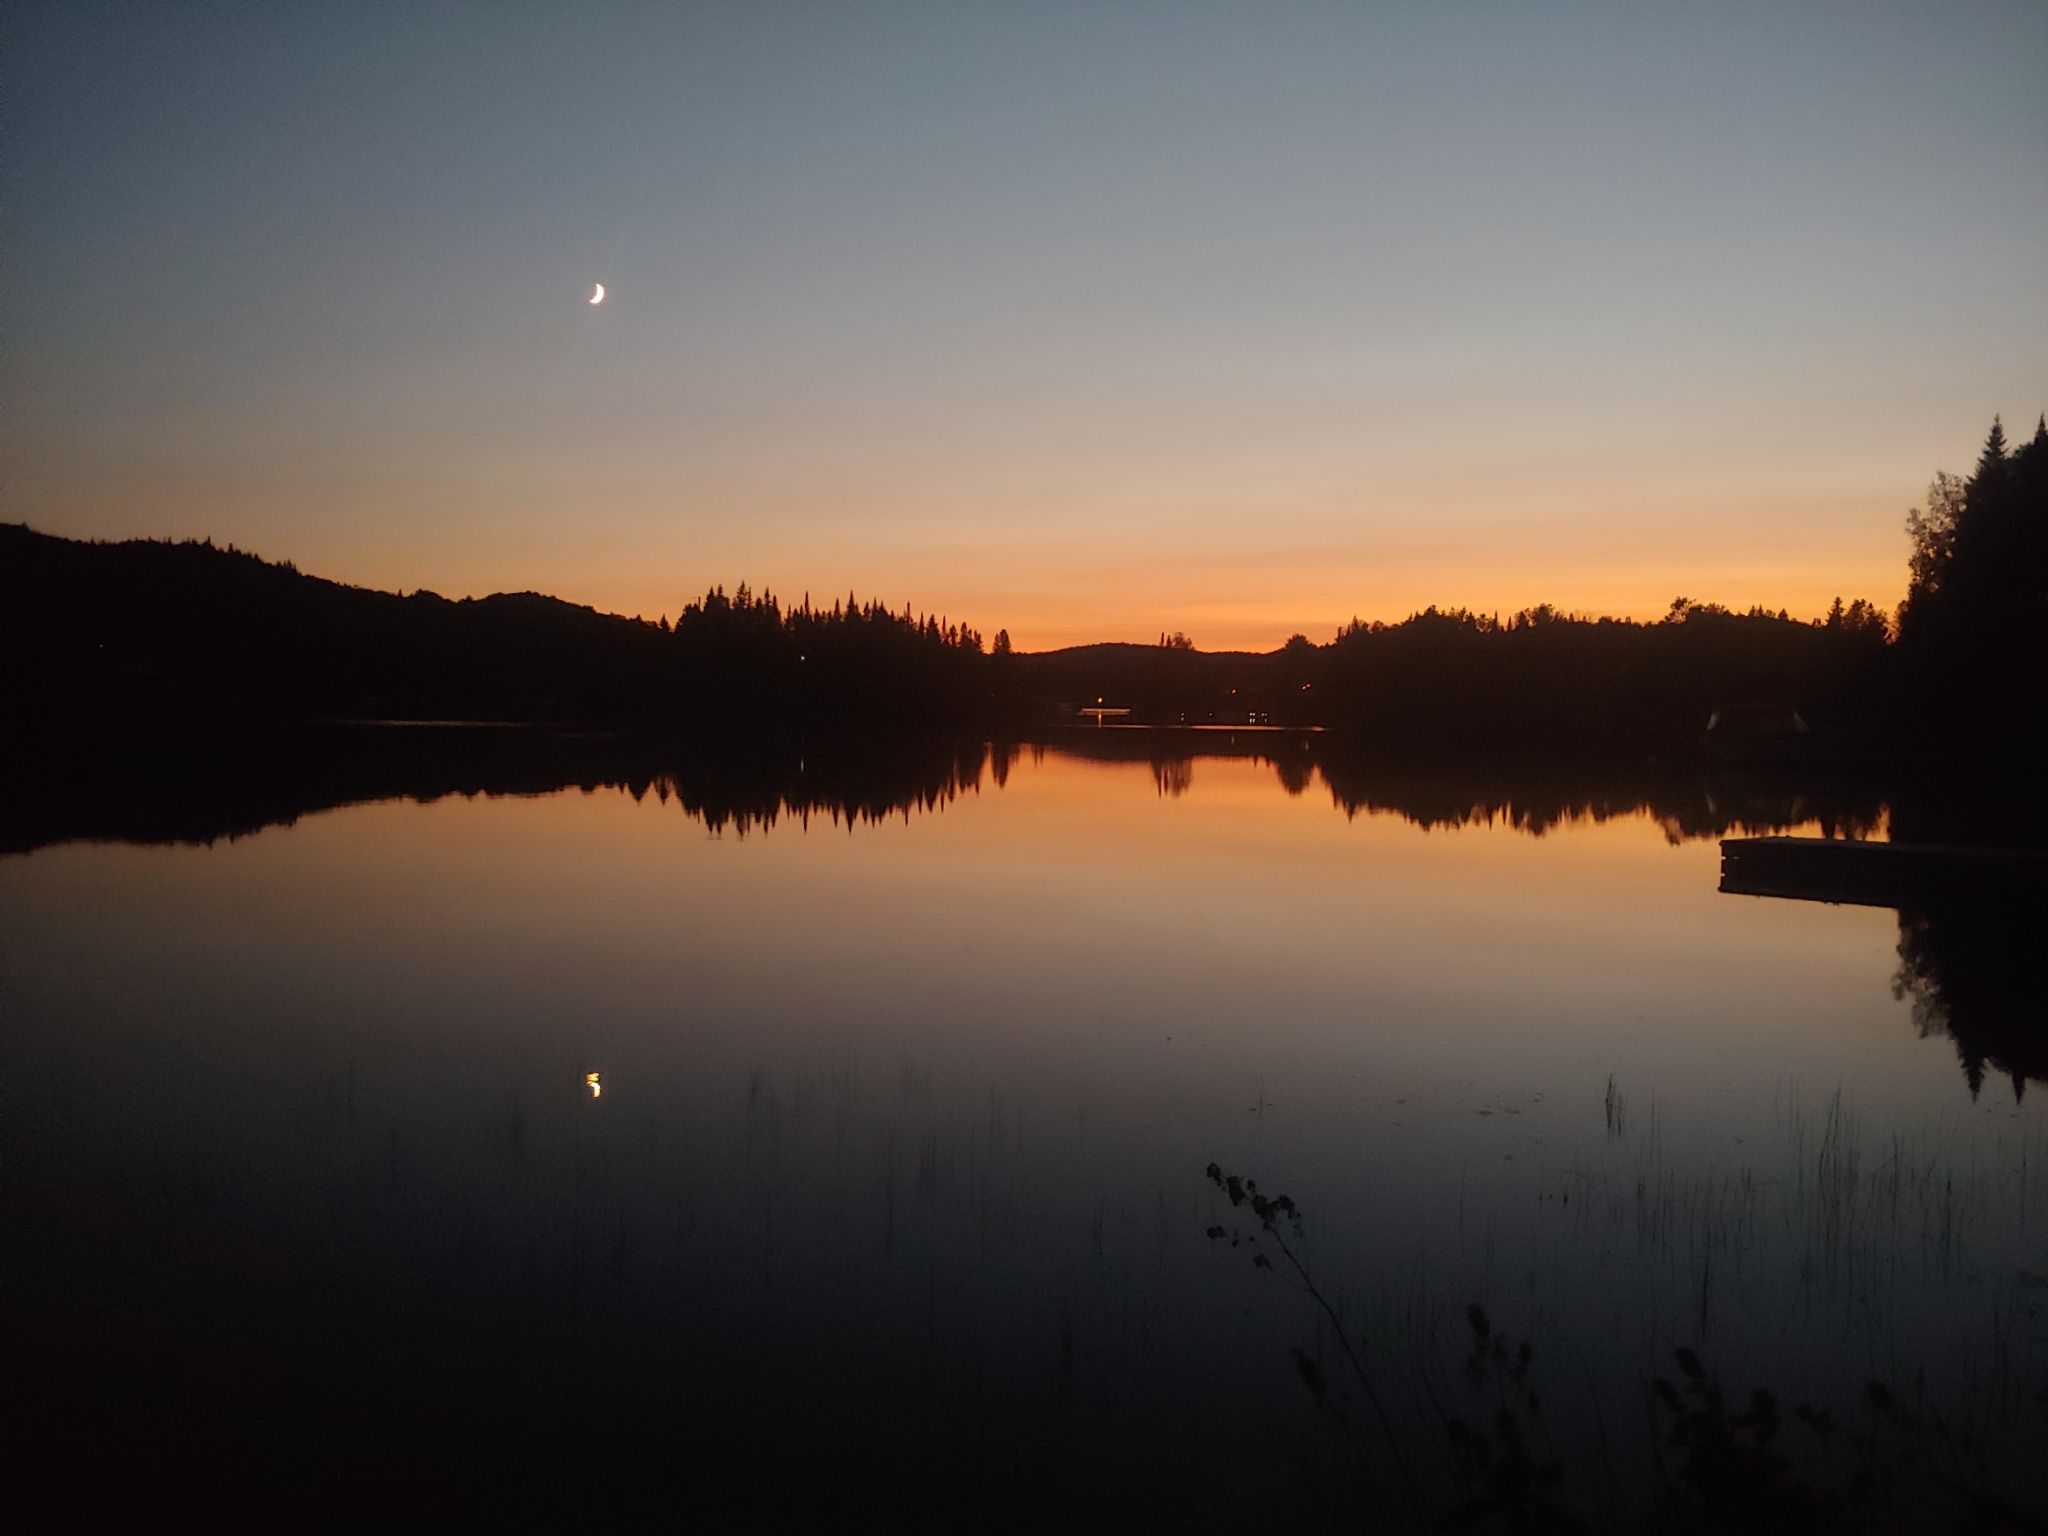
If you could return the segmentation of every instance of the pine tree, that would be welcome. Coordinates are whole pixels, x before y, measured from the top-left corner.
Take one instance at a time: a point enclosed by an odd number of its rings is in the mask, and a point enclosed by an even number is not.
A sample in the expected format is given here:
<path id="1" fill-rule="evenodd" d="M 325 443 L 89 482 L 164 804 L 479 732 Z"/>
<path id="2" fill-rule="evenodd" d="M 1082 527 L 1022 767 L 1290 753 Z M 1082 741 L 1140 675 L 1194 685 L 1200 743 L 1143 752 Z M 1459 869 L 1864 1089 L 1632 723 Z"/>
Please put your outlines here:
<path id="1" fill-rule="evenodd" d="M 2008 459 L 2007 446 L 2000 416 L 1994 414 L 1994 421 L 1988 433 L 1978 464 L 1974 479 L 1981 481 L 2003 469 Z"/>

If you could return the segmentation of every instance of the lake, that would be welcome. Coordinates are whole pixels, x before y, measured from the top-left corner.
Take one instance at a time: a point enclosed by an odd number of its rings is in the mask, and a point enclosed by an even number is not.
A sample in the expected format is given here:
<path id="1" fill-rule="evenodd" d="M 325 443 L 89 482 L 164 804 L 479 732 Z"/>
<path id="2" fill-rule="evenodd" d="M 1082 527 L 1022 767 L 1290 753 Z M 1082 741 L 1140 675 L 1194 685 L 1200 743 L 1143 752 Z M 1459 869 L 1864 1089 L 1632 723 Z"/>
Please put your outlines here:
<path id="1" fill-rule="evenodd" d="M 1243 1526 L 1250 1519 L 1425 1524 L 1465 1502 L 1498 1515 L 1517 1498 L 1511 1446 L 1523 1445 L 1547 1499 L 1596 1522 L 1624 1522 L 1660 1497 L 1678 1423 L 1774 1394 L 1786 1485 L 1829 1492 L 1920 1458 L 1975 1495 L 2038 1504 L 2048 1346 L 2048 1142 L 2038 990 L 2023 990 L 2037 913 L 1915 912 L 1721 894 L 1717 837 L 1755 831 L 1882 837 L 1897 812 L 1878 797 L 1667 769 L 1647 776 L 1369 769 L 1298 735 L 1102 731 L 1047 742 L 695 759 L 603 743 L 308 751 L 285 774 L 226 765 L 164 785 L 125 764 L 16 810 L 0 872 L 7 1432 L 39 1518 L 138 1521 L 176 1507 L 300 1524 L 378 1513 L 459 1519 L 485 1508 L 707 1516 L 720 1528 L 890 1517 L 898 1524 Z M 1269 1233 L 1208 1166 L 1295 1202 Z"/>

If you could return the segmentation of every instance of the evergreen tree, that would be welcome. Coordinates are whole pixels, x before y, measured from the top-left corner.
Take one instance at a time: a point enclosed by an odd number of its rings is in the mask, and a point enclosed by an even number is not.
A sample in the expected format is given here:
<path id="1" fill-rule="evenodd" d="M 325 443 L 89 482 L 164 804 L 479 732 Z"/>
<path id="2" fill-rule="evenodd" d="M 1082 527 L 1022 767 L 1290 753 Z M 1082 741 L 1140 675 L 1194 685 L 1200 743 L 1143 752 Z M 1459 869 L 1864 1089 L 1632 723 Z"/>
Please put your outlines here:
<path id="1" fill-rule="evenodd" d="M 2048 471 L 2048 435 L 2037 429 L 2034 440 L 2010 452 L 2000 419 L 1995 418 L 1973 473 L 1967 481 L 1937 475 L 1925 513 L 1908 516 L 1912 536 L 1911 585 L 1899 625 L 1920 718 L 1930 737 L 1943 736 L 1974 751 L 1991 750 L 2016 758 L 2048 741 L 2048 711 L 2044 711 L 2038 681 L 2048 667 Z"/>
<path id="2" fill-rule="evenodd" d="M 2000 416 L 1995 414 L 1993 423 L 1989 431 L 1972 481 L 1973 485 L 1989 478 L 1994 479 L 2001 474 L 2008 462 L 2007 446 Z"/>

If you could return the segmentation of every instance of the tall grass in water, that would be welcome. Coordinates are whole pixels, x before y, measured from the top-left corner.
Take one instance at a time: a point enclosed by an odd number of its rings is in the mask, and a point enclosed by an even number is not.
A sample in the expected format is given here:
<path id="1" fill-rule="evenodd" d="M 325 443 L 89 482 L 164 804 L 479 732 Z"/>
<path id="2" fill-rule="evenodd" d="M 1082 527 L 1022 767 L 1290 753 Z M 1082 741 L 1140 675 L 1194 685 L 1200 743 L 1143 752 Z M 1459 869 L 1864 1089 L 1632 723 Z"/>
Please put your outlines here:
<path id="1" fill-rule="evenodd" d="M 1449 1522 L 1528 1528 L 1629 1526 L 1904 1529 L 2034 1520 L 2048 1514 L 2048 1281 L 2028 1260 L 2042 1217 L 2034 1168 L 2048 1128 L 2028 1125 L 1960 1145 L 1942 1123 L 1872 1135 L 1839 1087 L 1816 1104 L 1788 1086 L 1771 1106 L 1770 1131 L 1728 1166 L 1673 1155 L 1659 1108 L 1631 1127 L 1621 1086 L 1611 1077 L 1601 1098 L 1602 1152 L 1536 1178 L 1526 1266 L 1465 1252 L 1426 1275 L 1360 1275 L 1351 1233 L 1310 1230 L 1294 1203 L 1273 1196 L 1251 1226 L 1215 1224 L 1210 1234 L 1251 1248 L 1284 1241 L 1290 1270 L 1315 1303 L 1297 1361 L 1321 1419 L 1346 1451 L 1319 1463 L 1333 1506 L 1382 1525 Z M 1373 1405 L 1403 1428 L 1398 1436 L 1358 1433 Z M 1422 1492 L 1415 1499 L 1389 1499 L 1394 1465 Z M 1494 1319 L 1511 1318 L 1521 1341 L 1509 1346 Z M 1346 1469 L 1376 1459 L 1374 1477 Z"/>

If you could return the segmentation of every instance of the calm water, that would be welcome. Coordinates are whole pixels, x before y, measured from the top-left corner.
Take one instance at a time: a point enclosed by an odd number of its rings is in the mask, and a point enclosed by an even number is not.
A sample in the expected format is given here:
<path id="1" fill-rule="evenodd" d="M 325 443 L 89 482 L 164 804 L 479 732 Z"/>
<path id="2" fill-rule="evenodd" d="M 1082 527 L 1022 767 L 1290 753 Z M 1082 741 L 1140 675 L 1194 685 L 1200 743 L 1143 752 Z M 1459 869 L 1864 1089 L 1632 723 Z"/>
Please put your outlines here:
<path id="1" fill-rule="evenodd" d="M 1425 1506 L 1456 1495 L 1441 1422 L 1494 1412 L 1460 1373 L 1469 1301 L 1533 1350 L 1543 1424 L 1578 1508 L 1614 1517 L 1649 1486 L 1647 1380 L 1689 1344 L 1743 1397 L 1759 1383 L 1849 1416 L 1874 1375 L 1982 1436 L 1972 1469 L 2028 1496 L 2026 1405 L 2048 1368 L 2048 1127 L 2024 1042 L 1998 1017 L 2040 1012 L 1963 974 L 1902 976 L 1900 913 L 1719 894 L 1715 831 L 1840 829 L 1796 796 L 1745 811 L 1741 787 L 1685 786 L 1672 797 L 1517 795 L 1414 776 L 1359 788 L 1289 748 L 1112 749 L 965 752 L 811 792 L 827 765 L 519 780 L 524 792 L 277 808 L 166 832 L 207 842 L 50 841 L 0 860 L 8 1435 L 50 1477 L 26 1502 L 44 1514 L 238 1507 L 295 1518 L 361 1508 L 461 1513 L 498 1498 L 710 1512 L 729 1525 L 865 1512 L 1050 1527 L 1077 1518 L 1227 1525 L 1333 1507 L 1340 1518 L 1404 1508 L 1388 1466 L 1360 1478 L 1349 1429 L 1302 1384 L 1293 1351 L 1344 1371 L 1316 1301 L 1204 1232 L 1243 1221 L 1202 1172 L 1212 1159 L 1298 1201 L 1315 1285 L 1359 1334 Z"/>

